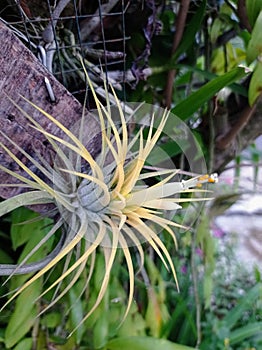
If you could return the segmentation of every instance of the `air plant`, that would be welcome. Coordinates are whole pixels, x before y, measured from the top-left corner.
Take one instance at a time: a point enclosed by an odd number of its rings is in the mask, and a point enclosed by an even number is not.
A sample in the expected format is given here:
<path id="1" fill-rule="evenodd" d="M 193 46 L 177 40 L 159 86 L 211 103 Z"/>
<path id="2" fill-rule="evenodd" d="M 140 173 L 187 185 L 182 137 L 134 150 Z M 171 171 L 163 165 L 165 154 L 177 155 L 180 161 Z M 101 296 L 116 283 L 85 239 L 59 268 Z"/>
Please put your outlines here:
<path id="1" fill-rule="evenodd" d="M 112 87 L 112 95 L 106 90 L 106 106 L 102 104 L 98 98 L 92 83 L 87 74 L 87 80 L 95 101 L 101 128 L 101 151 L 98 157 L 93 158 L 83 143 L 83 121 L 81 121 L 79 133 L 70 131 L 53 117 L 37 106 L 27 101 L 66 135 L 66 140 L 45 131 L 30 115 L 21 110 L 32 126 L 44 134 L 56 153 L 53 168 L 44 159 L 36 160 L 16 144 L 20 152 L 38 169 L 42 177 L 33 172 L 3 144 L 0 145 L 29 177 L 25 177 L 1 166 L 1 169 L 20 180 L 22 186 L 27 186 L 30 190 L 0 203 L 0 216 L 18 207 L 49 203 L 55 205 L 58 215 L 54 226 L 29 256 L 50 238 L 61 227 L 64 234 L 54 256 L 39 267 L 38 271 L 13 294 L 4 307 L 36 280 L 42 276 L 64 258 L 65 267 L 61 275 L 42 295 L 56 287 L 56 292 L 65 278 L 70 275 L 68 284 L 56 294 L 48 308 L 55 304 L 76 282 L 90 261 L 89 279 L 93 272 L 96 253 L 99 248 L 103 252 L 105 268 L 104 275 L 96 301 L 90 308 L 81 323 L 89 317 L 99 305 L 104 296 L 109 283 L 110 275 L 118 248 L 122 249 L 129 276 L 129 293 L 124 320 L 130 308 L 134 292 L 134 269 L 130 246 L 137 247 L 140 267 L 144 265 L 144 252 L 141 243 L 146 240 L 162 261 L 166 268 L 170 269 L 178 287 L 175 269 L 170 255 L 158 234 L 158 230 L 166 230 L 172 237 L 176 246 L 174 228 L 180 225 L 164 217 L 163 212 L 180 209 L 180 202 L 199 200 L 199 198 L 178 198 L 178 193 L 204 191 L 198 188 L 202 182 L 216 182 L 215 176 L 196 176 L 186 180 L 174 181 L 174 177 L 178 174 L 180 170 L 168 169 L 156 169 L 145 166 L 147 158 L 158 141 L 168 118 L 168 114 L 166 110 L 155 130 L 153 115 L 145 139 L 142 127 L 130 141 L 124 111 Z M 26 264 L 28 257 L 18 266 L 10 272 L 10 276 L 28 270 L 22 268 L 30 265 Z M 120 122 L 118 127 L 112 115 L 117 110 Z M 115 104 L 114 110 L 111 104 L 112 96 Z M 14 145 L 14 141 L 5 138 Z"/>

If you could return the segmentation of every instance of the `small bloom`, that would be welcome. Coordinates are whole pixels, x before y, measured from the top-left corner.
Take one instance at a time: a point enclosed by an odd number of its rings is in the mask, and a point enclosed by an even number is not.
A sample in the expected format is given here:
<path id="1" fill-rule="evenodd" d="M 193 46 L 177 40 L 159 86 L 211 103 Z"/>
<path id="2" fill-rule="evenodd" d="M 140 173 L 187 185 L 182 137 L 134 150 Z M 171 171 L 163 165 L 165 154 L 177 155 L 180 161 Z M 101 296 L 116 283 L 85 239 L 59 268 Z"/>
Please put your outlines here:
<path id="1" fill-rule="evenodd" d="M 216 227 L 213 229 L 212 230 L 213 236 L 216 238 L 223 238 L 225 236 L 225 232 L 220 228 Z"/>
<path id="2" fill-rule="evenodd" d="M 186 265 L 182 265 L 181 268 L 181 273 L 183 274 L 187 274 L 188 269 Z"/>
<path id="3" fill-rule="evenodd" d="M 203 258 L 203 254 L 204 256 L 203 251 L 201 248 L 197 247 L 195 250 L 195 252 L 199 257 Z"/>

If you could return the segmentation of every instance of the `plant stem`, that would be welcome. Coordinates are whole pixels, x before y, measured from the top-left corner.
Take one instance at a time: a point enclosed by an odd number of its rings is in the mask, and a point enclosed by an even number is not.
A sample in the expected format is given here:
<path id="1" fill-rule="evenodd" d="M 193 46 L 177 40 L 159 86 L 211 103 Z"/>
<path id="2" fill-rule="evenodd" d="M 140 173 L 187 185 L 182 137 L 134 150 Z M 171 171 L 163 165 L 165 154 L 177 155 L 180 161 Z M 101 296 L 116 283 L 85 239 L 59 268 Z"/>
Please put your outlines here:
<path id="1" fill-rule="evenodd" d="M 196 349 L 198 349 L 201 342 L 202 335 L 201 332 L 201 306 L 199 294 L 198 289 L 198 275 L 197 268 L 195 264 L 195 258 L 196 238 L 196 231 L 194 230 L 192 238 L 191 247 L 191 266 L 192 274 L 193 288 L 195 301 L 196 307 L 196 318 L 197 338 Z"/>

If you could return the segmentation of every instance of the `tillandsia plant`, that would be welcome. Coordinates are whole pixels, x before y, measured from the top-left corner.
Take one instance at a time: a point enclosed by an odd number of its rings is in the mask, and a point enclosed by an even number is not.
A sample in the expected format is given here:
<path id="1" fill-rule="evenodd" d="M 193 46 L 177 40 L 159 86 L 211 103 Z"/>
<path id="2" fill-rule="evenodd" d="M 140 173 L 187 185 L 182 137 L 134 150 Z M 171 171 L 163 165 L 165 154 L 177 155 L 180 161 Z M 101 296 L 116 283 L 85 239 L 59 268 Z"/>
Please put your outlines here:
<path id="1" fill-rule="evenodd" d="M 0 274 L 9 276 L 39 270 L 13 294 L 4 307 L 29 286 L 64 258 L 65 267 L 61 275 L 42 295 L 55 288 L 55 296 L 47 308 L 55 304 L 76 282 L 90 260 L 89 280 L 93 272 L 97 250 L 101 249 L 103 253 L 105 269 L 99 293 L 95 302 L 90 308 L 81 323 L 89 317 L 102 300 L 108 286 L 111 272 L 118 248 L 122 248 L 129 276 L 129 294 L 124 320 L 130 308 L 134 292 L 134 270 L 130 247 L 137 247 L 140 267 L 144 265 L 144 253 L 141 243 L 146 240 L 162 261 L 166 268 L 170 269 L 177 284 L 176 272 L 170 255 L 158 234 L 160 230 L 166 230 L 172 237 L 176 245 L 176 239 L 173 229 L 181 226 L 170 219 L 165 218 L 163 212 L 178 210 L 181 202 L 200 200 L 204 198 L 178 198 L 179 193 L 206 192 L 199 188 L 203 182 L 216 182 L 216 175 L 195 176 L 186 180 L 174 181 L 174 177 L 182 173 L 178 170 L 150 167 L 146 162 L 151 152 L 157 143 L 168 118 L 168 111 L 164 112 L 156 128 L 153 114 L 150 123 L 146 130 L 141 127 L 130 141 L 124 108 L 118 99 L 113 88 L 111 93 L 105 88 L 106 102 L 105 107 L 99 100 L 87 74 L 88 83 L 95 101 L 101 128 L 101 150 L 97 158 L 92 157 L 84 143 L 84 116 L 77 131 L 69 130 L 53 117 L 35 105 L 32 105 L 46 118 L 64 132 L 67 138 L 61 138 L 45 131 L 30 115 L 21 110 L 32 126 L 44 134 L 56 153 L 53 168 L 40 155 L 38 161 L 17 145 L 19 150 L 38 170 L 37 174 L 32 171 L 3 144 L 0 145 L 28 176 L 26 177 L 2 166 L 0 168 L 18 179 L 22 186 L 28 187 L 28 191 L 6 200 L 0 203 L 0 215 L 3 215 L 18 207 L 50 203 L 54 205 L 57 213 L 55 223 L 47 235 L 19 265 L 0 265 Z M 53 235 L 61 227 L 63 234 L 57 247 L 47 258 L 37 263 L 26 263 L 30 256 Z M 69 283 L 57 293 L 62 282 L 69 276 Z M 119 118 L 119 126 L 115 120 L 115 113 Z M 6 137 L 8 142 L 15 143 Z M 134 116 L 136 111 L 131 112 Z"/>

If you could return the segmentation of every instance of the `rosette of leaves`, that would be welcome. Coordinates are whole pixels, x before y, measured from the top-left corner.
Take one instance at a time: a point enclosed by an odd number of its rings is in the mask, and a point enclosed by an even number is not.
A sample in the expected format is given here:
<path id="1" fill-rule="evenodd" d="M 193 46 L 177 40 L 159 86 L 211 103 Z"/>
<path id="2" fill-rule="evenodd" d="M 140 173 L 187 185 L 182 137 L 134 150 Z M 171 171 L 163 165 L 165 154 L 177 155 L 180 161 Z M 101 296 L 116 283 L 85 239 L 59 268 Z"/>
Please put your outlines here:
<path id="1" fill-rule="evenodd" d="M 141 127 L 133 138 L 129 140 L 128 129 L 123 108 L 113 88 L 110 95 L 106 87 L 106 106 L 102 104 L 98 98 L 91 82 L 87 74 L 87 79 L 94 98 L 101 127 L 101 152 L 95 160 L 88 151 L 83 142 L 83 131 L 80 123 L 79 132 L 71 132 L 53 117 L 35 105 L 32 105 L 46 118 L 63 131 L 67 138 L 61 138 L 45 131 L 30 115 L 21 110 L 33 127 L 44 134 L 56 153 L 56 157 L 53 167 L 43 159 L 35 159 L 17 145 L 20 152 L 39 170 L 35 174 L 2 143 L 0 146 L 29 177 L 25 177 L 1 165 L 1 169 L 20 180 L 22 186 L 28 187 L 28 191 L 6 200 L 0 203 L 0 212 L 1 216 L 19 207 L 43 204 L 51 204 L 55 206 L 57 214 L 55 223 L 48 233 L 25 259 L 18 265 L 1 265 L 0 271 L 2 275 L 14 275 L 39 270 L 13 294 L 4 307 L 34 282 L 64 259 L 65 266 L 61 275 L 54 283 L 43 292 L 41 296 L 55 288 L 54 298 L 47 308 L 53 305 L 69 291 L 79 278 L 90 260 L 89 277 L 85 286 L 86 289 L 95 265 L 96 252 L 99 248 L 103 251 L 105 271 L 97 298 L 82 321 L 86 320 L 101 302 L 108 286 L 111 272 L 118 249 L 122 249 L 129 276 L 129 290 L 125 318 L 130 308 L 134 292 L 134 267 L 130 247 L 137 247 L 140 267 L 144 265 L 144 253 L 141 242 L 147 241 L 162 261 L 166 268 L 170 269 L 177 284 L 176 272 L 170 255 L 158 234 L 159 230 L 166 230 L 172 237 L 176 246 L 176 239 L 173 229 L 181 225 L 163 216 L 164 211 L 173 211 L 180 208 L 180 202 L 199 200 L 199 198 L 178 198 L 178 193 L 204 191 L 198 188 L 192 189 L 203 182 L 215 182 L 214 177 L 206 175 L 193 177 L 187 180 L 177 181 L 172 180 L 180 172 L 176 169 L 156 169 L 145 166 L 146 160 L 159 139 L 168 118 L 168 111 L 165 112 L 155 129 L 153 114 L 145 137 Z M 26 264 L 29 257 L 52 236 L 61 227 L 64 233 L 59 246 L 51 258 L 37 264 Z M 112 117 L 116 110 L 120 121 L 118 127 Z M 66 287 L 60 290 L 61 282 L 69 277 Z M 14 145 L 14 141 L 7 139 Z"/>

